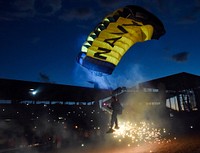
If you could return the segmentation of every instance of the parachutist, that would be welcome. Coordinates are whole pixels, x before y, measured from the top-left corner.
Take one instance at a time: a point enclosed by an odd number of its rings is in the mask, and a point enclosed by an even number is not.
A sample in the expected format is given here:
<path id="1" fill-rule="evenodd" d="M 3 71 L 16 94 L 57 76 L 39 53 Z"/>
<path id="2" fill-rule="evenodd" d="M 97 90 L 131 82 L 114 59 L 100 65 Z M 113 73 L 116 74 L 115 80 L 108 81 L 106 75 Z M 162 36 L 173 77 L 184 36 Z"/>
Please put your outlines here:
<path id="1" fill-rule="evenodd" d="M 113 127 L 115 123 L 115 129 L 119 129 L 117 115 L 121 115 L 122 113 L 123 108 L 122 107 L 119 101 L 116 96 L 113 96 L 112 99 L 111 105 L 106 107 L 110 108 L 108 109 L 112 109 L 111 122 L 109 130 L 108 129 L 107 133 L 113 133 L 114 131 Z"/>

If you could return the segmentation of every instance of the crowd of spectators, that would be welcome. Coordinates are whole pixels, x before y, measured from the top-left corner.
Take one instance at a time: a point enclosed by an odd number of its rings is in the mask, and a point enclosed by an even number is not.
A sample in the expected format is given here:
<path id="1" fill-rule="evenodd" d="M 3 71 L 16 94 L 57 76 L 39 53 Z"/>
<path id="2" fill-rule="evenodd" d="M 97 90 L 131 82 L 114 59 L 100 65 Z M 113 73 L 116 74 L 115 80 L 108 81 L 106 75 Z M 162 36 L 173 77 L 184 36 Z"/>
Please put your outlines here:
<path id="1" fill-rule="evenodd" d="M 107 129 L 109 121 L 109 114 L 101 110 L 96 103 L 85 105 L 81 103 L 72 105 L 67 105 L 58 103 L 56 104 L 32 104 L 24 103 L 22 104 L 0 104 L 0 111 L 0 149 L 11 148 L 17 148 L 39 146 L 45 146 L 47 148 L 58 148 L 65 147 L 73 145 L 86 145 L 86 143 L 98 143 L 104 140 L 104 134 Z"/>

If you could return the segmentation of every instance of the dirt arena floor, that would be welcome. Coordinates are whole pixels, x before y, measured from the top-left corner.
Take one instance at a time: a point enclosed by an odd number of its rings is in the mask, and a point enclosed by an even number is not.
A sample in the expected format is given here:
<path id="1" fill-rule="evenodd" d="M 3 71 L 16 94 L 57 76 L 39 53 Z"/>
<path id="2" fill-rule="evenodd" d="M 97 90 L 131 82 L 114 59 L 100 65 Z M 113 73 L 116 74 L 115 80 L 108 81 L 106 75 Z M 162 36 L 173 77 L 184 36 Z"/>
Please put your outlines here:
<path id="1" fill-rule="evenodd" d="M 119 144 L 109 143 L 107 140 L 106 144 L 91 145 L 72 148 L 66 148 L 62 150 L 57 150 L 51 153 L 200 153 L 200 135 L 191 134 L 193 135 L 180 136 L 171 138 L 167 140 L 163 141 L 159 143 L 145 143 L 134 145 L 135 144 L 128 145 L 130 144 Z"/>

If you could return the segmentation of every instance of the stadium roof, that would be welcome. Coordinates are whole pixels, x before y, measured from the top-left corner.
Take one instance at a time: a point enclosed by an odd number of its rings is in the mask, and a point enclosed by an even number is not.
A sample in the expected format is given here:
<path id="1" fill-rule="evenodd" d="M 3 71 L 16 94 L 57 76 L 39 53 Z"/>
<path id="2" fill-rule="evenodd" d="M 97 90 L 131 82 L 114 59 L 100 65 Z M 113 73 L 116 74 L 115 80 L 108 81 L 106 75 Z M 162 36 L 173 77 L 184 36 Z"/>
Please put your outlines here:
<path id="1" fill-rule="evenodd" d="M 178 91 L 188 89 L 192 89 L 199 88 L 200 86 L 200 76 L 184 72 L 183 72 L 181 73 L 180 73 L 164 77 L 152 80 L 145 82 L 139 84 L 140 87 L 151 88 L 151 87 L 158 88 L 160 87 L 158 86 L 164 85 L 166 89 L 167 90 L 171 90 Z"/>
<path id="2" fill-rule="evenodd" d="M 100 98 L 104 98 L 110 95 L 111 94 L 111 90 L 107 90 L 91 88 L 74 86 L 49 83 L 32 82 L 17 80 L 4 79 L 0 79 L 0 99 L 3 100 L 7 100 L 22 101 L 26 100 L 45 101 L 62 101 L 66 102 L 70 101 L 75 102 L 90 102 L 96 100 Z"/>
<path id="3" fill-rule="evenodd" d="M 111 95 L 112 94 L 112 90 L 97 89 L 95 88 L 82 87 L 66 85 L 47 83 L 33 82 L 17 80 L 4 79 L 0 79 L 0 99 L 3 100 L 23 101 L 27 100 L 44 101 L 48 101 L 79 102 L 89 102 L 100 99 L 105 98 Z M 159 86 L 164 85 L 166 89 L 167 90 L 171 90 L 178 91 L 188 89 L 192 89 L 199 88 L 200 86 L 200 76 L 184 72 L 176 74 L 156 79 L 144 82 L 139 84 L 140 87 L 145 88 L 159 88 Z"/>

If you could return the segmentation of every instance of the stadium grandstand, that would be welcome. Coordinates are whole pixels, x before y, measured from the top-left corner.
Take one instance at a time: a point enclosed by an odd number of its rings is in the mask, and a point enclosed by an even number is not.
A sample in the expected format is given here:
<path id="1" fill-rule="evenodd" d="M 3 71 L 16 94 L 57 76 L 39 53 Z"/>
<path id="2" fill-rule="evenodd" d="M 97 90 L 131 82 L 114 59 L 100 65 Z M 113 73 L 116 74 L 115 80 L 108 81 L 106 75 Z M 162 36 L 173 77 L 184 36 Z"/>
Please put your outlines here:
<path id="1" fill-rule="evenodd" d="M 132 88 L 127 89 L 120 87 L 114 90 L 108 90 L 92 88 L 55 84 L 49 83 L 31 82 L 18 80 L 0 79 L 0 152 L 10 152 L 10 153 L 21 150 L 25 152 L 27 149 L 34 148 L 42 152 L 45 152 L 49 150 L 61 148 L 64 146 L 83 146 L 91 142 L 94 144 L 105 140 L 105 134 L 109 125 L 109 121 L 110 115 L 104 106 L 104 103 L 108 103 L 113 94 L 118 95 L 121 101 L 127 101 L 127 97 L 129 98 L 129 102 L 124 104 L 125 111 L 124 114 L 126 114 L 128 110 L 132 112 L 139 112 L 138 109 L 141 105 L 147 107 L 145 115 L 147 120 L 158 118 L 167 123 L 171 123 L 172 130 L 188 132 L 188 130 L 198 131 L 200 127 L 198 120 L 200 116 L 200 76 L 195 75 L 184 72 L 140 83 Z M 136 113 L 134 113 L 134 119 L 136 119 Z M 180 126 L 176 126 L 178 122 Z"/>

